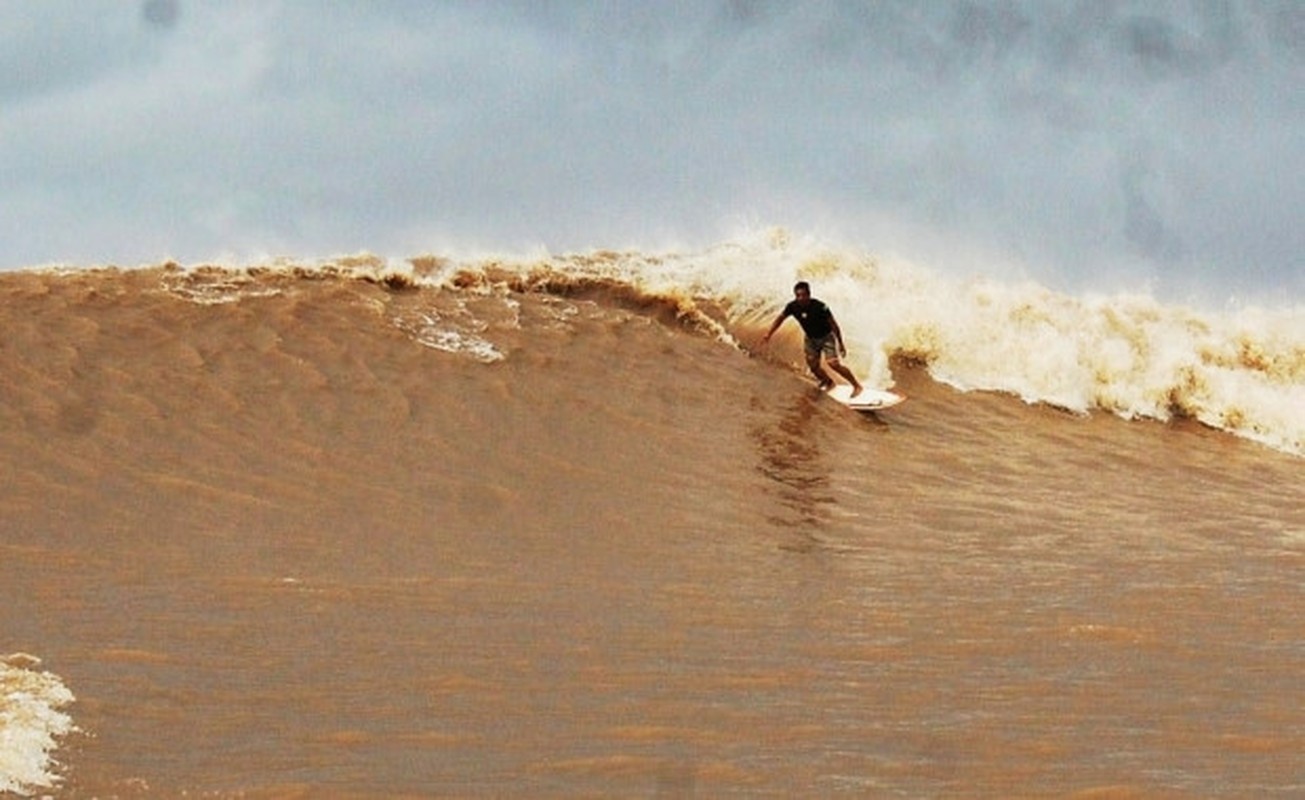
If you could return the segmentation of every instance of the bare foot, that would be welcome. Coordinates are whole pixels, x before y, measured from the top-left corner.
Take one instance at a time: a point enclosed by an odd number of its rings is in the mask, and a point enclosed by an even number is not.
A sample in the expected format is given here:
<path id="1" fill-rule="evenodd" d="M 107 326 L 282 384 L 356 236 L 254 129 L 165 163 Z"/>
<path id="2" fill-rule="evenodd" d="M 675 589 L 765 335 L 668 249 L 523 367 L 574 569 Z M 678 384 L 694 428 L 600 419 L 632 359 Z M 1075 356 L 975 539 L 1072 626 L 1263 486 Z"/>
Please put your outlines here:
<path id="1" fill-rule="evenodd" d="M 852 392 L 850 396 L 853 399 L 863 392 L 863 386 L 859 384 L 855 384 Z"/>

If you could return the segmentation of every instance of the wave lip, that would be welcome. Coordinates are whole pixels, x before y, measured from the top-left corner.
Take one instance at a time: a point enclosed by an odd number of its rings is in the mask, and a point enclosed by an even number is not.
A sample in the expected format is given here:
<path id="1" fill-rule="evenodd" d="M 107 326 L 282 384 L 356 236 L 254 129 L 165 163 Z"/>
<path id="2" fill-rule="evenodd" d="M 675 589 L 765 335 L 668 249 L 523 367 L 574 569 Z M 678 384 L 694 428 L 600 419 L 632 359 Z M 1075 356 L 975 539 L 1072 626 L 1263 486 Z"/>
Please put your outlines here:
<path id="1" fill-rule="evenodd" d="M 50 672 L 37 670 L 41 659 L 21 653 L 0 657 L 0 793 L 11 793 L 27 796 L 35 790 L 52 788 L 60 782 L 53 754 L 60 738 L 76 730 L 71 716 L 61 710 L 76 699 L 59 677 Z"/>

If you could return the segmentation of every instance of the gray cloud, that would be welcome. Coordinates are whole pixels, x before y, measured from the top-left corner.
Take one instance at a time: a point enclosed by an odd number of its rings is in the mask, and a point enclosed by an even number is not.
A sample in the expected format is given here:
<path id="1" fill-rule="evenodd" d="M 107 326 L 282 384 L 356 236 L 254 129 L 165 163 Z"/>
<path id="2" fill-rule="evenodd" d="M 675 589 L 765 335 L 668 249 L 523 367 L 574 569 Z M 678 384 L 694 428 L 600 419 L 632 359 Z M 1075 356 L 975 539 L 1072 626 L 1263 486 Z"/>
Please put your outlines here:
<path id="1" fill-rule="evenodd" d="M 180 0 L 145 0 L 141 10 L 143 20 L 148 24 L 163 29 L 172 29 L 177 23 L 180 16 Z"/>
<path id="2" fill-rule="evenodd" d="M 0 164 L 6 267 L 53 261 L 87 263 L 281 253 L 308 256 L 365 249 L 402 255 L 454 246 L 575 248 L 715 242 L 746 221 L 811 229 L 871 247 L 934 257 L 944 269 L 977 269 L 959 254 L 981 252 L 1043 280 L 1071 287 L 1151 280 L 1174 291 L 1302 292 L 1302 225 L 1302 12 L 1295 2 L 991 2 L 815 4 L 739 0 L 715 3 L 348 3 L 50 0 L 0 3 L 11 25 L 0 35 Z"/>

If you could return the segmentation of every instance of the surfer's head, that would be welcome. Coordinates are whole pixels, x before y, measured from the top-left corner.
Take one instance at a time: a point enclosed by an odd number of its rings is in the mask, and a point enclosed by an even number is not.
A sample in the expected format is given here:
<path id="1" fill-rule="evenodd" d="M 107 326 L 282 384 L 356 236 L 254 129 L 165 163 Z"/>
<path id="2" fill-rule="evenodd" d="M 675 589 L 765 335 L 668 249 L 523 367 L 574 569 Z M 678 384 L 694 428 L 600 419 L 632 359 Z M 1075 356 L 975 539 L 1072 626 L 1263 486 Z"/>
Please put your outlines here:
<path id="1" fill-rule="evenodd" d="M 810 299 L 810 287 L 808 282 L 804 281 L 800 281 L 794 285 L 793 289 L 796 300 L 801 304 L 807 303 Z"/>

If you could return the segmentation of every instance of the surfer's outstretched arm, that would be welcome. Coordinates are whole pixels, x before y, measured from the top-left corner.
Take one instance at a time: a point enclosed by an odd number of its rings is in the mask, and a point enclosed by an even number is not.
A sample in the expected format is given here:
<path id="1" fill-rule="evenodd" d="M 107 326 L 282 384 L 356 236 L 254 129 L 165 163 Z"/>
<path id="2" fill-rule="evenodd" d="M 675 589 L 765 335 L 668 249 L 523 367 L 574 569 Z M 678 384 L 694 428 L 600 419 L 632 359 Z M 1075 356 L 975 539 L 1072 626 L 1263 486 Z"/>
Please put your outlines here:
<path id="1" fill-rule="evenodd" d="M 767 344 L 773 335 L 783 323 L 787 316 L 787 311 L 780 313 L 773 322 L 761 341 L 763 346 Z"/>

